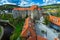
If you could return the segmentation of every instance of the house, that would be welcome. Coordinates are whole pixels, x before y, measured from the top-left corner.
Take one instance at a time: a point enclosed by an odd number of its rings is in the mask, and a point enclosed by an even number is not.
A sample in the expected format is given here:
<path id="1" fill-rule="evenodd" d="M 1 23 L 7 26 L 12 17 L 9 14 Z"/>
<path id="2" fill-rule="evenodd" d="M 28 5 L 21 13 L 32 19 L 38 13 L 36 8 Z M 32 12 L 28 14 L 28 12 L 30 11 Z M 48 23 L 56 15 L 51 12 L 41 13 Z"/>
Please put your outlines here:
<path id="1" fill-rule="evenodd" d="M 21 17 L 23 18 L 27 16 L 25 15 L 30 15 L 32 13 L 37 13 L 35 12 L 41 13 L 42 12 L 42 8 L 41 8 L 36 5 L 33 5 L 28 8 L 21 7 L 23 8 L 19 7 L 21 8 L 14 8 L 12 12 L 13 14 L 13 16 L 14 18 Z"/>
<path id="2" fill-rule="evenodd" d="M 12 14 L 12 9 L 11 11 L 7 10 L 0 10 L 0 14 Z"/>

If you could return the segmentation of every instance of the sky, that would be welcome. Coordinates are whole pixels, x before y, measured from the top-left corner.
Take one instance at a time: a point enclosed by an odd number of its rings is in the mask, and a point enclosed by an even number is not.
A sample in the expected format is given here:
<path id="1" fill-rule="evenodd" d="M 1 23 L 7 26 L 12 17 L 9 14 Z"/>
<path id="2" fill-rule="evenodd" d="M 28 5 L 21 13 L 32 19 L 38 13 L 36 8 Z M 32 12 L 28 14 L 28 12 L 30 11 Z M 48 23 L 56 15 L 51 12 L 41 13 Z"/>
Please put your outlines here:
<path id="1" fill-rule="evenodd" d="M 60 2 L 60 0 L 0 0 L 0 5 L 9 4 L 11 4 L 21 6 L 29 6 L 36 5 L 41 6 L 53 4 L 59 4 Z"/>

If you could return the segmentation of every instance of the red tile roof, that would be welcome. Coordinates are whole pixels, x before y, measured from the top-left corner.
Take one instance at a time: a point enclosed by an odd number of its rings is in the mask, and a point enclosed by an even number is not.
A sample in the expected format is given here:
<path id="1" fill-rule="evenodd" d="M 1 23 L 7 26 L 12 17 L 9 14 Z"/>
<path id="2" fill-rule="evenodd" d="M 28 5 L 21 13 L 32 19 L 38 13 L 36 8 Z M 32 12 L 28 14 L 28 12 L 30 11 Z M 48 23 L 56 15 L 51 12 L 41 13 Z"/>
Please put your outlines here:
<path id="1" fill-rule="evenodd" d="M 38 10 L 42 10 L 42 8 L 37 8 L 39 7 L 34 5 L 29 8 L 15 8 L 12 10 L 36 10 L 34 9 Z"/>

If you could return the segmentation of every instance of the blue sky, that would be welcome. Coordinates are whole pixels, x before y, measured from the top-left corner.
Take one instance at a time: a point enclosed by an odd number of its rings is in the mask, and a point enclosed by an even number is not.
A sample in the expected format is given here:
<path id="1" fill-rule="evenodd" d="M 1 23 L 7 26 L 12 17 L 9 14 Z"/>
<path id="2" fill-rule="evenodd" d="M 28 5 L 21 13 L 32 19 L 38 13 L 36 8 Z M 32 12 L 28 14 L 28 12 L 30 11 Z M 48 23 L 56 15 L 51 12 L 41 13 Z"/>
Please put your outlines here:
<path id="1" fill-rule="evenodd" d="M 60 0 L 0 0 L 0 5 L 9 4 L 11 4 L 21 6 L 27 6 L 36 5 L 41 6 L 53 4 L 59 4 L 60 2 Z"/>

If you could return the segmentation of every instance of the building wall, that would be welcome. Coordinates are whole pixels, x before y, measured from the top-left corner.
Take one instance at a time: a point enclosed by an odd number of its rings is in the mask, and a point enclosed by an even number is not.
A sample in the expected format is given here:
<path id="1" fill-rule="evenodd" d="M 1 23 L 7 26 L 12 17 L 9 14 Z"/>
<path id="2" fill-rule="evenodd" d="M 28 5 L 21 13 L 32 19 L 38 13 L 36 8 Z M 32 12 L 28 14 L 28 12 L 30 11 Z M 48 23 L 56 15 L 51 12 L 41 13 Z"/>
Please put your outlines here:
<path id="1" fill-rule="evenodd" d="M 38 8 L 38 6 L 32 6 L 29 8 L 14 8 L 13 11 L 13 17 L 16 18 L 18 17 L 25 18 L 27 14 L 28 16 L 32 14 L 30 13 L 33 13 L 35 17 L 39 18 L 38 17 L 38 16 L 35 15 L 40 15 L 39 17 L 43 15 L 40 14 L 42 14 L 42 9 Z M 37 14 L 37 13 L 38 13 L 39 14 Z"/>
<path id="2" fill-rule="evenodd" d="M 21 11 L 17 10 L 14 10 L 12 11 L 13 15 L 14 18 L 20 17 L 21 18 L 25 18 L 26 16 L 27 14 L 28 16 L 28 10 L 19 10 Z"/>
<path id="3" fill-rule="evenodd" d="M 34 11 L 28 10 L 19 10 L 21 11 L 17 10 L 13 10 L 12 14 L 13 12 L 13 16 L 14 18 L 21 17 L 19 18 L 24 18 L 28 15 L 32 15 L 30 14 L 33 13 L 35 17 L 39 18 L 35 15 L 40 15 L 39 17 L 42 16 L 42 11 L 40 10 L 32 10 Z M 39 14 L 37 14 L 37 13 L 38 13 Z"/>

